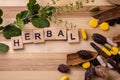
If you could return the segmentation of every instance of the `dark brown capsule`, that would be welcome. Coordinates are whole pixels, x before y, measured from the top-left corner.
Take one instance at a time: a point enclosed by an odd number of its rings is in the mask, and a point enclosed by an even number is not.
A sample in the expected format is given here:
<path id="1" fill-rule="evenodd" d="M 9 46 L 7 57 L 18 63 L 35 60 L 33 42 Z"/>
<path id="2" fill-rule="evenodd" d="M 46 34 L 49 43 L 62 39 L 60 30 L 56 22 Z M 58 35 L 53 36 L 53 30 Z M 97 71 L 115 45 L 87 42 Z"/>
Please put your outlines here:
<path id="1" fill-rule="evenodd" d="M 106 42 L 107 44 L 107 42 L 106 38 L 102 35 L 97 33 L 94 33 L 92 37 L 92 38 L 96 43 L 104 45 Z"/>
<path id="2" fill-rule="evenodd" d="M 63 73 L 68 73 L 70 71 L 69 67 L 64 64 L 60 64 L 58 67 L 58 71 L 62 72 Z"/>
<path id="3" fill-rule="evenodd" d="M 81 57 L 83 59 L 88 59 L 93 58 L 93 56 L 89 51 L 83 50 L 81 50 L 76 53 L 80 55 L 78 56 Z"/>
<path id="4" fill-rule="evenodd" d="M 101 50 L 95 43 L 91 42 L 90 45 L 101 55 L 105 58 L 108 58 L 110 56 L 106 55 L 106 53 Z"/>

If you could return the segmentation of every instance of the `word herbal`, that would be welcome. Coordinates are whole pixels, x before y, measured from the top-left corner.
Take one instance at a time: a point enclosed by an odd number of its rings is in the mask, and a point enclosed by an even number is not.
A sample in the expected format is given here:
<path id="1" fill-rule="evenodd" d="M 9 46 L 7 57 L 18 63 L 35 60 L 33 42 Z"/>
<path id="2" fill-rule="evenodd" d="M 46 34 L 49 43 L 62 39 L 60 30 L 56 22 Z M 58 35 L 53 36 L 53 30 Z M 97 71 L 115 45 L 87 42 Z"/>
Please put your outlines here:
<path id="1" fill-rule="evenodd" d="M 20 36 L 13 37 L 11 38 L 12 44 L 13 49 L 20 49 L 24 48 L 23 44 L 32 43 L 43 43 L 48 40 L 54 41 L 52 40 L 56 41 L 54 40 L 65 40 L 69 42 L 67 43 L 76 43 L 80 42 L 79 37 L 79 29 L 72 29 L 68 30 L 65 28 L 60 27 L 58 28 L 50 28 L 38 29 L 32 30 L 34 29 L 27 29 L 23 31 L 22 30 L 22 35 Z"/>

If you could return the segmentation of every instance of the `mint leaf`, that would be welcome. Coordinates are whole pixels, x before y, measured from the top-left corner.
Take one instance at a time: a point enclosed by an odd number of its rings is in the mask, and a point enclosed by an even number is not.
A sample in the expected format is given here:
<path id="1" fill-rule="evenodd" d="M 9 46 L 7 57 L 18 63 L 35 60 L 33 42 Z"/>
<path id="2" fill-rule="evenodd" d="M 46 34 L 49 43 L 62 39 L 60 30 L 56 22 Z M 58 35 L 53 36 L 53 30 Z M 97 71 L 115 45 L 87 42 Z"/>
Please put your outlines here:
<path id="1" fill-rule="evenodd" d="M 28 8 L 31 13 L 34 14 L 38 13 L 39 9 L 40 9 L 40 5 L 36 3 L 36 0 L 29 0 L 29 3 L 27 5 Z"/>
<path id="2" fill-rule="evenodd" d="M 43 8 L 42 9 L 40 12 L 40 16 L 44 16 L 46 18 L 50 17 L 48 16 L 52 16 L 52 15 L 55 11 L 55 7 L 51 6 L 47 6 Z"/>
<path id="3" fill-rule="evenodd" d="M 3 34 L 6 39 L 11 39 L 11 37 L 17 36 L 21 35 L 21 29 L 18 28 L 14 25 L 8 25 L 4 27 Z"/>
<path id="4" fill-rule="evenodd" d="M 32 9 L 33 6 L 36 2 L 36 0 L 29 0 L 29 3 L 27 5 L 28 9 Z"/>
<path id="5" fill-rule="evenodd" d="M 2 24 L 3 20 L 0 16 L 0 24 Z"/>
<path id="6" fill-rule="evenodd" d="M 36 27 L 39 28 L 49 27 L 50 25 L 49 21 L 46 19 L 40 19 L 39 17 L 35 17 L 31 19 L 32 24 Z"/>
<path id="7" fill-rule="evenodd" d="M 3 43 L 0 43 L 0 53 L 4 53 L 8 52 L 9 48 L 9 46 Z"/>
<path id="8" fill-rule="evenodd" d="M 3 14 L 3 12 L 1 8 L 0 11 L 0 18 Z"/>
<path id="9" fill-rule="evenodd" d="M 0 26 L 0 30 L 3 30 L 5 28 L 2 26 Z"/>
<path id="10" fill-rule="evenodd" d="M 24 10 L 26 11 L 23 11 L 17 14 L 16 17 L 16 18 L 20 17 L 18 18 L 23 19 L 27 17 L 29 12 L 27 11 L 29 10 Z"/>
<path id="11" fill-rule="evenodd" d="M 40 9 L 40 5 L 39 4 L 35 4 L 32 8 L 32 10 L 34 13 L 38 13 L 39 9 Z"/>
<path id="12" fill-rule="evenodd" d="M 16 20 L 16 23 L 20 28 L 22 31 L 25 25 L 23 20 L 18 17 Z"/>
<path id="13" fill-rule="evenodd" d="M 31 15 L 28 10 L 24 10 L 26 11 L 23 11 L 19 13 L 16 15 L 16 19 L 15 23 L 19 26 L 21 30 L 24 28 L 25 24 L 29 22 L 28 18 L 27 17 Z"/>

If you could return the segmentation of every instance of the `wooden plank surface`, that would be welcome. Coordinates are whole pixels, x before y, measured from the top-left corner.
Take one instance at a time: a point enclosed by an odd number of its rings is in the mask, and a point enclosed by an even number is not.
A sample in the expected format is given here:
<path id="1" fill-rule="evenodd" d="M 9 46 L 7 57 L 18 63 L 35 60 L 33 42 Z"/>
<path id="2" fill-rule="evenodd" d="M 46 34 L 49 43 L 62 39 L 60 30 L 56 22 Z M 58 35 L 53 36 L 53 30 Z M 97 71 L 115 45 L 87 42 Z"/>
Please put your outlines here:
<path id="1" fill-rule="evenodd" d="M 80 43 L 74 44 L 70 44 L 66 41 L 46 41 L 45 43 L 35 44 L 25 44 L 24 47 L 25 47 L 24 50 L 13 50 L 11 44 L 11 40 L 7 40 L 2 36 L 4 35 L 0 34 L 0 42 L 2 42 L 8 44 L 10 47 L 10 49 L 8 53 L 3 55 L 0 55 L 0 80 L 10 80 L 8 79 L 15 80 L 58 80 L 64 75 L 68 75 L 70 78 L 70 80 L 84 80 L 84 74 L 85 70 L 80 67 L 71 68 L 71 73 L 69 74 L 63 74 L 57 71 L 57 67 L 58 65 L 63 63 L 64 65 L 66 62 L 66 55 L 69 53 L 73 53 L 79 50 L 84 49 L 93 50 L 93 48 L 88 44 L 92 41 L 91 38 L 92 34 L 98 32 L 111 39 L 113 36 L 119 34 L 120 29 L 120 25 L 116 25 L 116 26 L 110 28 L 110 30 L 105 32 L 100 30 L 99 27 L 95 29 L 94 28 L 90 28 L 88 24 L 90 19 L 92 18 L 91 16 L 95 14 L 88 12 L 89 6 L 98 5 L 100 6 L 102 12 L 103 11 L 113 7 L 113 5 L 112 5 L 105 0 L 95 0 L 95 3 L 88 3 L 90 4 L 85 3 L 85 0 L 83 0 L 84 2 L 84 8 L 83 8 L 79 10 L 75 10 L 69 13 L 62 13 L 58 15 L 59 18 L 65 21 L 67 20 L 67 21 L 76 25 L 79 29 L 84 28 L 86 29 L 88 34 L 89 38 L 87 41 L 83 41 L 80 36 Z M 27 8 L 25 6 L 28 1 L 29 0 L 0 0 L 0 8 L 2 8 L 4 12 L 3 19 L 4 17 L 4 21 L 3 25 L 5 25 L 14 21 L 15 17 L 16 14 L 21 11 Z M 59 0 L 61 1 L 57 3 L 56 6 L 64 5 L 66 3 L 71 2 L 75 2 L 75 0 Z M 51 1 L 49 0 L 38 0 L 39 4 L 44 5 L 49 2 Z M 51 23 L 51 27 L 62 27 L 65 25 L 61 24 L 56 24 L 52 22 Z M 25 29 L 34 29 L 34 28 L 31 24 L 27 24 L 29 25 L 26 25 Z"/>

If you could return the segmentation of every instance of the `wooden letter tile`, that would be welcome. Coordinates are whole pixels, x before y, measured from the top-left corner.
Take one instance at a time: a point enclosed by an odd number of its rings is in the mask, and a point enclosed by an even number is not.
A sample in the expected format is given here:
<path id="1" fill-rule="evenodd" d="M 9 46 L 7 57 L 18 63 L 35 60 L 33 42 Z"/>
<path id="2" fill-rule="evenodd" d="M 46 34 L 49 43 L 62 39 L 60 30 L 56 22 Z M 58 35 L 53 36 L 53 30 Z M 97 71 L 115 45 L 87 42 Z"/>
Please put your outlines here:
<path id="1" fill-rule="evenodd" d="M 22 37 L 23 43 L 32 43 L 33 41 L 33 37 L 32 39 L 33 33 L 33 31 L 31 30 L 25 30 L 23 31 L 22 32 Z"/>
<path id="2" fill-rule="evenodd" d="M 67 31 L 68 37 L 68 43 L 75 43 L 79 42 L 79 38 L 78 29 L 72 29 Z"/>
<path id="3" fill-rule="evenodd" d="M 12 37 L 11 39 L 12 43 L 12 48 L 15 49 L 22 49 L 23 47 L 22 37 L 20 36 L 16 37 Z"/>
<path id="4" fill-rule="evenodd" d="M 38 29 L 40 30 L 34 30 L 33 33 L 33 41 L 34 43 L 38 43 L 45 42 L 44 38 L 43 29 Z"/>
<path id="5" fill-rule="evenodd" d="M 45 40 L 55 40 L 55 28 L 44 28 L 44 36 Z"/>
<path id="6" fill-rule="evenodd" d="M 55 30 L 55 34 L 56 40 L 66 40 L 67 39 L 66 32 L 67 34 L 66 29 L 67 28 L 58 27 L 60 28 L 56 28 Z"/>

